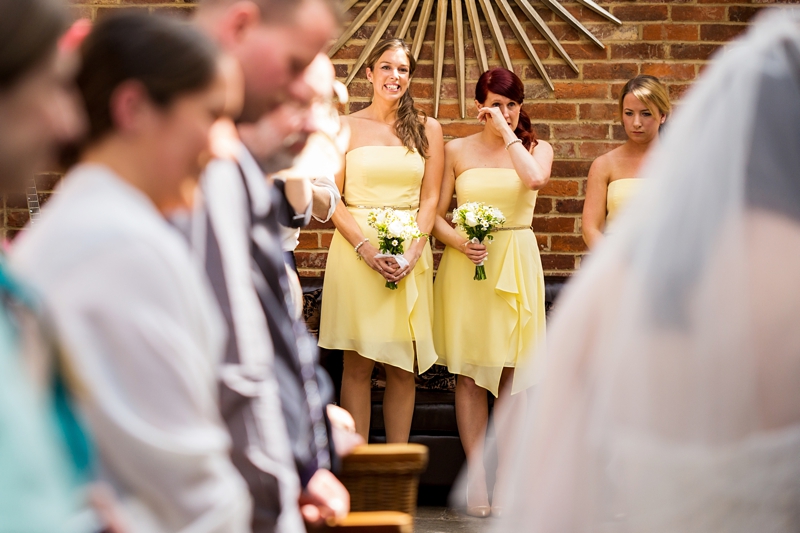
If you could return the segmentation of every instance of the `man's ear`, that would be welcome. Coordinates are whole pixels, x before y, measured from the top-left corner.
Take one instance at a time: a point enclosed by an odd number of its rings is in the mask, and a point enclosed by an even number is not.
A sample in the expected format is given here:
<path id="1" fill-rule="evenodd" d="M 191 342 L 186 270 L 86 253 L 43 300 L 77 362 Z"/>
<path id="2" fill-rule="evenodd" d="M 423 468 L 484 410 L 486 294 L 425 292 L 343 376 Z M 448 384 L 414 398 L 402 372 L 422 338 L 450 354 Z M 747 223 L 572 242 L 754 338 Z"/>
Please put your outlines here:
<path id="1" fill-rule="evenodd" d="M 122 83 L 114 89 L 109 101 L 109 111 L 114 128 L 121 132 L 134 132 L 140 130 L 146 117 L 149 113 L 152 104 L 146 89 L 139 81 L 129 80 Z"/>
<path id="2" fill-rule="evenodd" d="M 261 12 L 259 6 L 250 0 L 240 0 L 227 7 L 221 15 L 221 20 L 216 26 L 216 37 L 224 49 L 234 46 L 243 41 L 247 33 L 253 28 L 261 24 Z"/>

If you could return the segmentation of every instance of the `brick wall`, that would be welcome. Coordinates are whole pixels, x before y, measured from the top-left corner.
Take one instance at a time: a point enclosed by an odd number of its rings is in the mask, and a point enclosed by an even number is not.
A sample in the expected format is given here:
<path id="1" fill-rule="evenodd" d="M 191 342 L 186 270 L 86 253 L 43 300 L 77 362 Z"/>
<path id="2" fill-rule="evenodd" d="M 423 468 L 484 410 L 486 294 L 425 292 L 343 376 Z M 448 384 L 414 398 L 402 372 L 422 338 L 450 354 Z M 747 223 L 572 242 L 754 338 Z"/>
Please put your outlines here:
<path id="1" fill-rule="evenodd" d="M 533 222 L 547 275 L 566 275 L 578 268 L 585 251 L 580 233 L 580 221 L 586 178 L 592 160 L 625 140 L 624 132 L 617 122 L 615 98 L 624 81 L 640 73 L 657 75 L 668 85 L 671 97 L 677 102 L 701 71 L 711 53 L 744 30 L 755 12 L 770 4 L 795 2 L 768 0 L 608 0 L 598 2 L 624 22 L 618 27 L 572 1 L 561 2 L 606 45 L 605 49 L 598 48 L 550 12 L 539 0 L 531 0 L 579 68 L 578 74 L 571 70 L 549 46 L 521 13 L 517 13 L 555 85 L 555 91 L 549 92 L 505 23 L 501 23 L 515 70 L 526 85 L 526 108 L 533 121 L 538 136 L 551 142 L 556 152 L 551 181 L 540 193 Z M 447 139 L 478 132 L 480 127 L 474 119 L 458 119 L 457 93 L 453 61 L 452 28 L 448 27 L 443 86 L 439 117 Z M 75 0 L 71 2 L 76 16 L 95 18 L 110 10 L 131 7 L 182 15 L 191 13 L 193 0 Z M 321 277 L 334 226 L 316 224 L 302 233 L 297 258 L 301 274 Z M 433 72 L 432 55 L 434 22 L 429 26 L 412 90 L 419 107 L 430 113 L 433 105 Z M 334 56 L 338 76 L 344 78 L 362 50 L 385 6 L 381 7 L 351 41 Z M 24 195 L 4 198 L 4 231 L 11 237 L 28 221 Z M 370 89 L 362 72 L 349 87 L 352 97 L 348 112 L 368 105 Z M 478 72 L 470 35 L 467 29 L 467 96 L 471 99 Z M 37 181 L 44 202 L 58 177 L 48 174 Z M 483 27 L 491 67 L 500 64 L 487 27 Z M 347 15 L 350 20 L 366 2 L 361 1 Z M 441 255 L 440 245 L 435 245 L 435 255 Z"/>

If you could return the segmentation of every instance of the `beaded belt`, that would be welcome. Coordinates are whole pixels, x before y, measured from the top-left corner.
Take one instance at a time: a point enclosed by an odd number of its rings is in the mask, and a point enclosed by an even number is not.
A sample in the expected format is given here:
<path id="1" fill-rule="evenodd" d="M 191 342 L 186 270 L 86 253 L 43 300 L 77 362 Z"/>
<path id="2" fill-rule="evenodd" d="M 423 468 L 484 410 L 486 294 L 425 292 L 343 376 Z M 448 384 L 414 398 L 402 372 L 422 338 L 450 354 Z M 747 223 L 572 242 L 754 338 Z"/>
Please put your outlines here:
<path id="1" fill-rule="evenodd" d="M 419 208 L 418 204 L 415 206 L 408 205 L 402 206 L 380 205 L 351 205 L 343 200 L 345 206 L 349 208 L 360 209 L 383 209 L 406 210 L 411 211 Z"/>
<path id="2" fill-rule="evenodd" d="M 518 226 L 514 227 L 501 227 L 493 229 L 492 232 L 507 231 L 526 230 L 530 230 L 532 226 Z"/>

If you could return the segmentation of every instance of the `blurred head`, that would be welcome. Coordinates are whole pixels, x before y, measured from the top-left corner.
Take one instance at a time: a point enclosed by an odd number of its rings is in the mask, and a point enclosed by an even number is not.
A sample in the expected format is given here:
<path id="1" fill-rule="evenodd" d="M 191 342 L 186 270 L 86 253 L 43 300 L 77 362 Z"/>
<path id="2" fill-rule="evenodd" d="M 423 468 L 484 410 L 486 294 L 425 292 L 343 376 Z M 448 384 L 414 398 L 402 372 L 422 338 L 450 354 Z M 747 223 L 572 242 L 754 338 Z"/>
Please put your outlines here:
<path id="1" fill-rule="evenodd" d="M 243 142 L 259 163 L 264 171 L 269 174 L 292 167 L 296 159 L 305 148 L 311 135 L 321 130 L 333 138 L 339 132 L 338 112 L 333 101 L 335 80 L 335 72 L 332 63 L 326 54 L 320 53 L 305 70 L 302 79 L 311 88 L 312 99 L 304 103 L 287 102 L 255 124 L 240 124 L 238 129 Z"/>
<path id="2" fill-rule="evenodd" d="M 483 73 L 476 84 L 475 99 L 477 109 L 484 107 L 496 107 L 500 109 L 507 122 L 526 148 L 530 151 L 531 145 L 535 146 L 537 142 L 533 133 L 530 119 L 522 108 L 524 96 L 524 86 L 520 78 L 510 70 L 499 67 L 495 67 Z M 487 127 L 492 127 L 491 122 L 487 120 Z"/>
<path id="3" fill-rule="evenodd" d="M 254 122 L 287 101 L 293 100 L 305 105 L 313 96 L 311 89 L 302 78 L 304 70 L 335 34 L 338 27 L 338 9 L 332 0 L 204 0 L 197 11 L 197 22 L 223 49 L 239 61 L 244 78 L 245 94 L 244 104 L 240 120 L 244 122 Z"/>
<path id="4" fill-rule="evenodd" d="M 67 27 L 67 17 L 62 3 L 56 0 L 0 0 L 0 118 L 0 187 L 4 190 L 20 189 L 25 181 L 52 162 L 60 144 L 74 139 L 82 130 L 84 123 L 74 91 L 73 78 L 77 63 L 73 54 L 57 52 L 57 41 Z"/>
<path id="5" fill-rule="evenodd" d="M 671 111 L 671 105 L 666 88 L 657 78 L 649 75 L 640 75 L 626 82 L 620 95 L 619 104 L 622 122 L 629 139 L 635 142 L 648 143 L 657 138 L 660 126 L 664 124 Z"/>
<path id="6" fill-rule="evenodd" d="M 423 157 L 427 157 L 428 142 L 426 137 L 424 123 L 419 120 L 421 116 L 424 120 L 425 114 L 416 108 L 409 90 L 410 81 L 416 69 L 416 62 L 408 45 L 401 39 L 387 39 L 378 43 L 365 61 L 367 78 L 373 87 L 373 101 L 378 100 L 397 105 L 397 119 L 395 123 L 396 134 L 409 150 L 417 150 Z"/>
<path id="7" fill-rule="evenodd" d="M 145 155 L 138 165 L 149 165 L 148 174 L 162 194 L 169 196 L 184 179 L 200 175 L 202 156 L 208 148 L 209 129 L 223 113 L 226 103 L 226 83 L 221 73 L 222 61 L 213 44 L 191 26 L 161 17 L 135 13 L 125 13 L 102 19 L 84 42 L 82 48 L 82 66 L 76 80 L 89 117 L 89 134 L 78 149 L 79 155 L 85 156 L 110 145 L 127 147 L 128 153 Z"/>

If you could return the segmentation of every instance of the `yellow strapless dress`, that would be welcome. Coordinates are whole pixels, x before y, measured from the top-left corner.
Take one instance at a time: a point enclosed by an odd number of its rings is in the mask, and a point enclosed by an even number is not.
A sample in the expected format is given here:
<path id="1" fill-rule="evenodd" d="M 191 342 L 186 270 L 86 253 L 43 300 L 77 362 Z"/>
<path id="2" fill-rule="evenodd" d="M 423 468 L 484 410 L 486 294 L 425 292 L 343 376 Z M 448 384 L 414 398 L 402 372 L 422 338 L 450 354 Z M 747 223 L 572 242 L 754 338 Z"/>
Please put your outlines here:
<path id="1" fill-rule="evenodd" d="M 514 169 L 476 168 L 465 171 L 456 179 L 455 186 L 458 205 L 468 202 L 483 202 L 501 210 L 506 217 L 505 230 L 493 232 L 494 239 L 487 244 L 488 256 L 485 265 L 487 280 L 473 281 L 475 266 L 461 251 L 446 247 L 434 285 L 434 340 L 439 359 L 436 364 L 446 365 L 450 372 L 471 377 L 480 386 L 497 396 L 503 367 L 516 367 L 512 393 L 517 393 L 531 386 L 533 375 L 527 368 L 533 361 L 537 349 L 544 344 L 545 327 L 544 278 L 536 237 L 530 227 L 538 193 L 525 187 Z"/>
<path id="2" fill-rule="evenodd" d="M 419 372 L 427 371 L 437 360 L 432 333 L 433 300 L 433 259 L 430 245 L 426 243 L 424 251 L 411 274 L 399 282 L 396 291 L 385 288 L 385 279 L 357 257 L 352 245 L 336 230 L 328 253 L 323 290 L 319 344 L 322 348 L 352 350 L 367 358 L 413 372 L 416 346 L 416 359 Z M 380 207 L 406 208 L 416 212 L 419 206 L 420 190 L 426 162 L 419 154 L 397 146 L 368 146 L 351 150 L 346 157 L 344 199 L 348 209 L 366 237 L 377 247 L 377 232 L 367 224 L 367 214 L 371 208 Z M 403 249 L 407 250 L 411 243 L 407 240 Z"/>
<path id="3" fill-rule="evenodd" d="M 624 178 L 612 181 L 608 184 L 607 191 L 607 209 L 606 224 L 612 221 L 627 204 L 630 200 L 639 190 L 642 184 L 640 178 Z"/>

